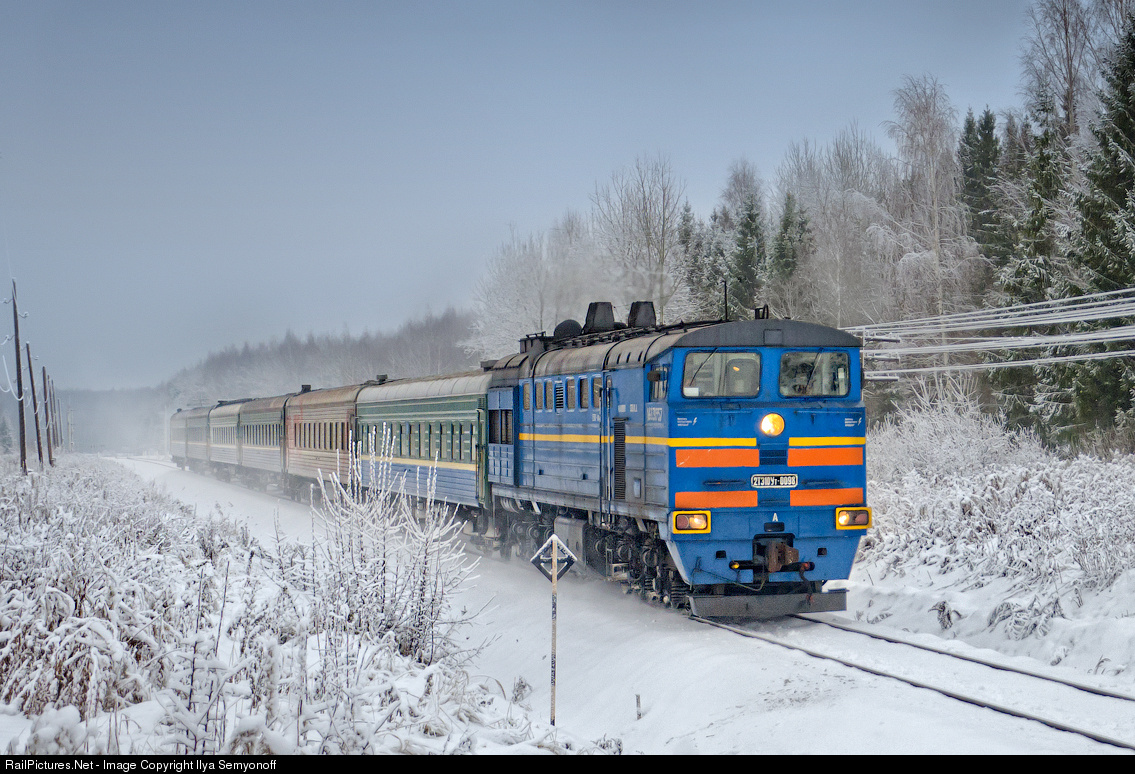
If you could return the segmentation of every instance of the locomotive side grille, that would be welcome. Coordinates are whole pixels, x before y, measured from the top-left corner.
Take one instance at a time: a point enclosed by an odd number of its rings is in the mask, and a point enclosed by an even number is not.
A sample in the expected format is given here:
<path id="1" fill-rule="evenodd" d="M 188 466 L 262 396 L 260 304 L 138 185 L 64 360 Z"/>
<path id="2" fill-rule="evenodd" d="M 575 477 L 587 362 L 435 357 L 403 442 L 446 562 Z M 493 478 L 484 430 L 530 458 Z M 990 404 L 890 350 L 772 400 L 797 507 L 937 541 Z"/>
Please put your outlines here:
<path id="1" fill-rule="evenodd" d="M 615 419 L 613 423 L 613 433 L 614 479 L 613 483 L 614 489 L 613 497 L 617 500 L 626 500 L 626 477 L 625 473 L 626 463 L 626 436 L 625 429 L 626 419 Z"/>

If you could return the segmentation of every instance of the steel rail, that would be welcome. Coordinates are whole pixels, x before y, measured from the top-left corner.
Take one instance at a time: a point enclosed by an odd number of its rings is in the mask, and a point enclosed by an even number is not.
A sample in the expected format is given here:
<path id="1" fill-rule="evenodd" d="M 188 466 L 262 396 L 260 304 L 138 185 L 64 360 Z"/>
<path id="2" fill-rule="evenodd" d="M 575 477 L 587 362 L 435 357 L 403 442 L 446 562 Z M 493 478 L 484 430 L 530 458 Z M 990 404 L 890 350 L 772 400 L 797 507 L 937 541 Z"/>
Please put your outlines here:
<path id="1" fill-rule="evenodd" d="M 1082 683 L 976 657 L 960 654 L 899 638 L 870 631 L 851 625 L 817 618 L 804 614 L 795 614 L 791 617 L 808 622 L 827 626 L 895 644 L 899 644 L 1004 671 L 1023 675 L 1059 684 L 1095 695 L 1127 701 L 1135 702 L 1135 696 L 1111 691 Z"/>
<path id="2" fill-rule="evenodd" d="M 742 636 L 759 640 L 783 648 L 803 653 L 812 657 L 837 663 L 870 674 L 904 683 L 914 687 L 932 691 L 960 702 L 987 709 L 1016 718 L 1033 721 L 1058 731 L 1074 734 L 1110 746 L 1135 751 L 1135 743 L 1120 740 L 1053 720 L 956 692 L 945 688 L 891 673 L 809 648 L 784 642 L 774 638 L 717 621 L 691 616 L 692 620 L 729 631 Z"/>

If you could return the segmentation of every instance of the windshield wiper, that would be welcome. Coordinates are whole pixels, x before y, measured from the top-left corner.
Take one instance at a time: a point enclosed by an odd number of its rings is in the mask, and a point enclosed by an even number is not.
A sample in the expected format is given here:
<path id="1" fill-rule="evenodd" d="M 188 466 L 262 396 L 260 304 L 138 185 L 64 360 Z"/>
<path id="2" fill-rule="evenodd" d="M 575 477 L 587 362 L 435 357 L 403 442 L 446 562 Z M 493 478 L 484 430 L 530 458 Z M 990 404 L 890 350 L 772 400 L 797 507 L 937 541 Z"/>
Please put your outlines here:
<path id="1" fill-rule="evenodd" d="M 803 394 L 806 396 L 811 395 L 810 388 L 817 371 L 817 366 L 820 355 L 824 353 L 824 349 L 820 349 L 815 354 L 812 362 L 811 369 Z"/>
<path id="2" fill-rule="evenodd" d="M 692 388 L 694 386 L 694 382 L 701 369 L 707 364 L 714 354 L 718 351 L 719 347 L 715 347 L 706 357 L 704 361 L 697 367 L 692 375 L 688 378 L 688 383 L 683 386 L 683 391 L 688 387 Z"/>

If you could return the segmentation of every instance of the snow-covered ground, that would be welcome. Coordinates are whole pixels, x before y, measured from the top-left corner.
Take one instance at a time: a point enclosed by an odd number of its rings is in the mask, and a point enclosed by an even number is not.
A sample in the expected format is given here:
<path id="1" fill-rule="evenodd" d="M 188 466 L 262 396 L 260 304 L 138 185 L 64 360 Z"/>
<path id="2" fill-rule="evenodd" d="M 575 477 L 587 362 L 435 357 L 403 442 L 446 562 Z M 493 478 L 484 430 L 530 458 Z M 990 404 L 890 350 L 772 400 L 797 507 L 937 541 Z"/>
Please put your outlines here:
<path id="1" fill-rule="evenodd" d="M 402 748 L 410 751 L 694 753 L 1111 753 L 1116 749 L 875 676 L 711 627 L 642 601 L 591 574 L 569 574 L 559 585 L 556 728 L 549 726 L 550 585 L 528 562 L 481 560 L 455 601 L 456 608 L 476 612 L 472 625 L 460 631 L 458 644 L 468 649 L 461 673 L 468 691 L 441 709 L 446 725 L 436 736 L 408 730 Z M 1130 460 L 1058 460 L 1033 444 L 964 414 L 927 416 L 904 427 L 883 429 L 869 441 L 875 523 L 849 582 L 849 611 L 835 616 L 889 633 L 1133 693 L 1135 574 L 1130 561 L 1131 527 L 1127 522 L 1135 492 L 1135 464 Z M 315 523 L 307 507 L 184 471 L 157 460 L 121 460 L 122 464 L 186 504 L 188 516 L 202 520 L 216 513 L 246 525 L 249 536 L 265 546 L 274 545 L 277 531 L 292 540 L 311 543 Z M 143 750 L 157 739 L 161 710 L 149 701 L 132 723 L 118 722 L 121 749 Z M 0 746 L 27 741 L 32 722 L 12 705 L 0 723 Z M 801 635 L 799 621 L 754 624 L 760 633 Z M 912 664 L 922 678 L 950 682 L 947 666 Z M 424 695 L 423 683 L 405 679 L 395 687 L 407 697 Z M 75 715 L 53 717 L 61 730 L 77 728 Z"/>
<path id="2" fill-rule="evenodd" d="M 645 603 L 594 576 L 571 574 L 562 583 L 558 606 L 557 728 L 580 747 L 606 739 L 625 753 L 898 752 L 1111 752 L 1108 748 L 969 707 L 947 699 L 716 630 Z M 1107 685 L 1126 685 L 1127 672 L 1047 666 L 1060 626 L 1049 626 L 1046 634 L 1014 639 L 1005 626 L 990 627 L 978 613 L 1013 598 L 1010 582 L 992 579 L 976 590 L 962 572 L 942 576 L 928 569 L 901 570 L 884 557 L 858 565 L 849 584 L 848 620 L 873 623 L 881 632 L 922 632 L 951 641 L 960 652 L 1000 651 L 1007 661 Z M 516 709 L 546 732 L 549 713 L 550 584 L 527 563 L 482 560 L 463 599 L 471 609 L 484 609 L 468 637 L 471 645 L 487 642 L 469 667 L 471 674 L 499 684 L 502 695 L 514 696 L 518 684 L 529 687 Z M 197 507 L 241 508 L 249 492 L 151 463 L 128 463 Z M 1100 652 L 1123 653 L 1129 644 L 1068 634 L 1080 661 L 1097 663 Z M 1082 618 L 1092 617 L 1092 605 L 1120 593 L 1114 588 L 1077 609 Z M 1118 630 L 1125 621 L 1102 614 L 1090 625 Z M 298 535 L 310 530 L 310 521 L 298 513 L 292 522 Z M 951 604 L 950 629 L 942 628 L 941 601 Z M 274 509 L 261 494 L 260 511 L 270 517 Z M 776 632 L 779 624 L 765 623 L 758 629 Z M 289 514 L 296 504 L 283 501 L 279 507 Z"/>

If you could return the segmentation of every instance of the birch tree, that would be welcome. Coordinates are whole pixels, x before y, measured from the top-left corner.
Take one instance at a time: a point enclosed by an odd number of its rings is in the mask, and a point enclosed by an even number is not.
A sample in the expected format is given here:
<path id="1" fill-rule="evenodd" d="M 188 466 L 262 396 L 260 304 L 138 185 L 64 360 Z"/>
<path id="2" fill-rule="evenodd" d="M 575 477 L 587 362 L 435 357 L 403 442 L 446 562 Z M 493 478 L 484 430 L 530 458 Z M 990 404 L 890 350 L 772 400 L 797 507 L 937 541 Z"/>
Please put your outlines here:
<path id="1" fill-rule="evenodd" d="M 499 357 L 517 351 L 519 340 L 528 334 L 551 331 L 565 318 L 579 318 L 589 302 L 608 294 L 611 280 L 597 264 L 594 238 L 584 216 L 569 211 L 547 231 L 523 236 L 514 229 L 509 238 L 489 261 L 487 269 L 474 290 L 474 319 L 471 335 L 464 345 L 470 350 L 490 357 Z"/>
<path id="2" fill-rule="evenodd" d="M 1035 109 L 1041 100 L 1050 97 L 1054 102 L 1060 134 L 1065 138 L 1071 138 L 1080 131 L 1083 114 L 1091 115 L 1094 100 L 1093 83 L 1096 77 L 1096 61 L 1092 38 L 1093 18 L 1087 3 L 1082 0 L 1038 0 L 1028 11 L 1029 30 L 1026 36 L 1021 60 L 1025 88 L 1030 108 Z M 1100 19 L 1106 19 L 1112 11 L 1101 9 Z"/>
<path id="3" fill-rule="evenodd" d="M 854 125 L 844 130 L 826 147 L 804 141 L 791 145 L 778 171 L 778 186 L 786 203 L 791 193 L 793 204 L 808 214 L 808 248 L 799 254 L 792 278 L 791 313 L 797 317 L 836 326 L 852 325 L 862 322 L 895 318 L 894 285 L 895 268 L 894 247 L 878 237 L 878 229 L 886 226 L 895 188 L 893 164 L 873 141 Z M 786 310 L 769 298 L 770 306 L 787 314 Z"/>
<path id="4" fill-rule="evenodd" d="M 667 158 L 660 155 L 651 158 L 639 157 L 634 164 L 615 172 L 608 183 L 597 187 L 592 197 L 596 235 L 607 258 L 619 276 L 624 295 L 619 301 L 653 300 L 660 323 L 665 320 L 666 307 L 680 284 L 679 261 L 681 250 L 679 235 L 684 185 L 675 175 Z"/>
<path id="5" fill-rule="evenodd" d="M 897 144 L 903 179 L 903 205 L 891 225 L 891 236 L 903 250 L 899 275 L 906 289 L 904 304 L 908 313 L 941 315 L 971 303 L 971 273 L 976 266 L 971 260 L 976 257 L 973 241 L 966 236 L 966 212 L 960 201 L 960 170 L 955 150 L 959 145 L 954 110 L 942 85 L 932 76 L 908 77 L 895 93 L 896 120 L 888 123 L 888 133 Z"/>

